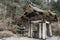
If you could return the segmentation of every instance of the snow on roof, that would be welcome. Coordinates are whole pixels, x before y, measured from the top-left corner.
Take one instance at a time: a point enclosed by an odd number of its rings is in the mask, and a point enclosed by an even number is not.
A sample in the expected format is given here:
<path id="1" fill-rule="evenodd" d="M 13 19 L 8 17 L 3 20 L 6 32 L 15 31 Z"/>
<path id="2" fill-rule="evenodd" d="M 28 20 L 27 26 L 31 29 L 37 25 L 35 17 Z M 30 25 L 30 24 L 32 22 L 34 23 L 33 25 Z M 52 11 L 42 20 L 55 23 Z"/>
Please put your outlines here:
<path id="1" fill-rule="evenodd" d="M 56 15 L 56 13 L 50 12 L 52 15 Z"/>
<path id="2" fill-rule="evenodd" d="M 40 9 L 34 6 L 33 7 L 30 3 L 31 8 L 37 11 L 41 12 L 45 12 L 45 10 Z M 56 13 L 54 13 L 50 11 L 50 12 L 52 15 L 56 15 Z"/>
<path id="3" fill-rule="evenodd" d="M 40 12 L 44 12 L 44 10 L 42 10 L 36 7 L 33 7 L 30 3 L 31 8 L 35 10 Z"/>

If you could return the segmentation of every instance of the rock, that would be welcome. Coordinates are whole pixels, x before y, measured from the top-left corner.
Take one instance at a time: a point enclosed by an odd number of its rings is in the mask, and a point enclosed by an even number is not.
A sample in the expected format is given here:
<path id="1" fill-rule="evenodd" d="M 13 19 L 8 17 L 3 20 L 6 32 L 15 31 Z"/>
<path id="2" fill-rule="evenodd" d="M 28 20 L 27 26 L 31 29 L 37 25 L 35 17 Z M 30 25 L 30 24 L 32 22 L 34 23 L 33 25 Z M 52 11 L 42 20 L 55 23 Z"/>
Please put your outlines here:
<path id="1" fill-rule="evenodd" d="M 2 38 L 11 37 L 15 35 L 10 31 L 0 31 L 0 38 Z"/>

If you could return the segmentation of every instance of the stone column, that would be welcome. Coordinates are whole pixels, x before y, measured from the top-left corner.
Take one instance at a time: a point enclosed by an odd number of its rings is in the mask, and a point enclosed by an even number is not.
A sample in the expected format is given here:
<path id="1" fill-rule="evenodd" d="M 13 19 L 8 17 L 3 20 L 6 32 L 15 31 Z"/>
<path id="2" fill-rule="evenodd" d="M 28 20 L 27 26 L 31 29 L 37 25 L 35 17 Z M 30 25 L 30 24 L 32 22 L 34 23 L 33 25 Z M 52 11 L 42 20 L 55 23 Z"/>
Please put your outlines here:
<path id="1" fill-rule="evenodd" d="M 45 39 L 46 37 L 46 23 L 43 23 L 43 27 L 42 34 L 42 38 Z"/>
<path id="2" fill-rule="evenodd" d="M 42 34 L 41 33 L 42 30 L 41 29 L 41 23 L 39 23 L 39 37 L 40 39 Z"/>

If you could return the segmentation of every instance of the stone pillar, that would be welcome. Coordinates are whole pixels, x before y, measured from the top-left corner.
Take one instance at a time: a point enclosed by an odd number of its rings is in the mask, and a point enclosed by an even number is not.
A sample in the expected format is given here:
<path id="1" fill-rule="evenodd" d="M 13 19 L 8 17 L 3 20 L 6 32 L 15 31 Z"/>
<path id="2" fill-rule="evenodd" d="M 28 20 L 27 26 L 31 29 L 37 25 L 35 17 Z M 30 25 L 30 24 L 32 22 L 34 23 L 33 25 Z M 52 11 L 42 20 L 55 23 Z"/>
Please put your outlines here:
<path id="1" fill-rule="evenodd" d="M 43 37 L 40 35 L 42 35 L 41 32 L 42 31 L 41 28 L 41 23 L 39 23 L 39 38 Z"/>
<path id="2" fill-rule="evenodd" d="M 43 23 L 43 25 L 42 36 L 43 39 L 46 39 L 46 23 Z"/>
<path id="3" fill-rule="evenodd" d="M 52 31 L 51 24 L 49 24 L 49 31 L 51 37 L 52 35 Z"/>
<path id="4" fill-rule="evenodd" d="M 29 24 L 29 28 L 28 35 L 29 37 L 33 37 L 33 24 L 31 24 L 30 26 Z"/>

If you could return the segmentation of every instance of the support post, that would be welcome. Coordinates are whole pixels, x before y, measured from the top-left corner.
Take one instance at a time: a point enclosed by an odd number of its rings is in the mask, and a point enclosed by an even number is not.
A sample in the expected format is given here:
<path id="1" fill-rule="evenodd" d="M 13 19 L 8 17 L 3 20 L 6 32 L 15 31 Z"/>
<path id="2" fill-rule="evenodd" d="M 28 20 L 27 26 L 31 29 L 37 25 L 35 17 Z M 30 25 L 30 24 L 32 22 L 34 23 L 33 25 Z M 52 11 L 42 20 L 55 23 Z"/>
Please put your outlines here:
<path id="1" fill-rule="evenodd" d="M 52 29 L 50 24 L 49 27 L 50 36 L 52 36 Z"/>
<path id="2" fill-rule="evenodd" d="M 30 24 L 27 26 L 29 27 L 28 32 L 28 37 L 30 37 Z"/>
<path id="3" fill-rule="evenodd" d="M 33 36 L 33 24 L 31 24 L 31 39 Z"/>
<path id="4" fill-rule="evenodd" d="M 33 37 L 33 24 L 30 24 L 29 27 L 28 35 L 29 37 Z"/>
<path id="5" fill-rule="evenodd" d="M 42 38 L 45 39 L 46 39 L 46 23 L 43 23 L 43 27 Z"/>
<path id="6" fill-rule="evenodd" d="M 41 23 L 39 23 L 39 37 L 40 39 L 42 34 L 41 33 Z"/>

